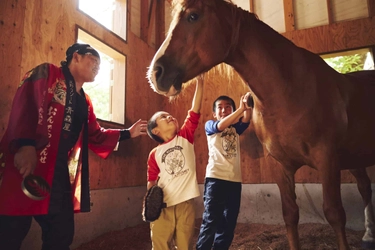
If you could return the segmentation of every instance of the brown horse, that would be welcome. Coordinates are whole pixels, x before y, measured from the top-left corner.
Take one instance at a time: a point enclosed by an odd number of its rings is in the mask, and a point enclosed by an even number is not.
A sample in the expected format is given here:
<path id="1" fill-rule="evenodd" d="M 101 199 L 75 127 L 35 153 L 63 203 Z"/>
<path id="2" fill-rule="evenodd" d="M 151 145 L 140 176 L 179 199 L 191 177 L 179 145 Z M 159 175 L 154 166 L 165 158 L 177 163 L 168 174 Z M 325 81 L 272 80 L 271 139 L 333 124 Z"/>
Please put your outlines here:
<path id="1" fill-rule="evenodd" d="M 155 55 L 149 68 L 148 77 L 152 86 L 158 93 L 170 96 L 180 93 L 183 83 L 223 62 L 232 66 L 249 86 L 254 96 L 253 122 L 255 131 L 260 141 L 269 152 L 282 166 L 277 172 L 275 178 L 281 193 L 282 208 L 290 249 L 300 249 L 298 232 L 299 210 L 296 200 L 294 174 L 302 165 L 307 165 L 319 171 L 323 190 L 323 208 L 325 216 L 335 232 L 339 249 L 349 249 L 345 233 L 346 218 L 342 203 L 340 189 L 340 170 L 347 169 L 354 175 L 365 206 L 365 234 L 362 241 L 364 245 L 373 246 L 375 229 L 371 197 L 371 183 L 365 168 L 375 164 L 375 71 L 363 71 L 344 75 L 337 72 L 330 67 L 317 55 L 295 45 L 261 21 L 253 14 L 243 10 L 224 0 L 182 0 L 174 5 L 173 20 L 165 41 Z"/>

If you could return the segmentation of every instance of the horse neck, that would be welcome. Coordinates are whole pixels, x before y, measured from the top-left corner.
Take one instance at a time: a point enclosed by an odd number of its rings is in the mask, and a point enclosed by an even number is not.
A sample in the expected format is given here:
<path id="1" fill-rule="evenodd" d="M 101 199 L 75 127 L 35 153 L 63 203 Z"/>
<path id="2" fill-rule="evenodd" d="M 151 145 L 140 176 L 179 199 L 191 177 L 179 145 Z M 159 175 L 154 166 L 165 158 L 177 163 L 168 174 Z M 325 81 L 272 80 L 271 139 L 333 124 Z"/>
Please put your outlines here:
<path id="1" fill-rule="evenodd" d="M 307 65 L 308 61 L 313 61 L 320 65 L 322 60 L 316 55 L 308 51 L 298 47 L 264 23 L 257 19 L 253 14 L 247 12 L 242 14 L 240 21 L 238 32 L 238 41 L 235 47 L 226 58 L 225 62 L 233 67 L 247 83 L 257 98 L 264 104 L 268 106 L 287 107 L 290 100 L 296 101 L 296 97 L 302 100 L 313 91 L 314 86 L 305 85 L 309 72 L 309 68 L 302 65 Z"/>

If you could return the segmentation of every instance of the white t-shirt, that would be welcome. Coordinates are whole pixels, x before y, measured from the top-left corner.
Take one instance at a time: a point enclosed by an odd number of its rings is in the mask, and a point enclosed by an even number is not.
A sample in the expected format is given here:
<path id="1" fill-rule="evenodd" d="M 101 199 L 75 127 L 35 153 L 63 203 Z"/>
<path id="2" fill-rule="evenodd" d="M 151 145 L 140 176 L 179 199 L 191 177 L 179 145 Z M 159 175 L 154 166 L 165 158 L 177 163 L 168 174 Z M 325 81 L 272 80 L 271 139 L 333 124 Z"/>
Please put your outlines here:
<path id="1" fill-rule="evenodd" d="M 249 125 L 249 123 L 243 123 L 240 121 L 234 124 L 227 128 L 223 131 L 219 131 L 217 128 L 218 121 L 209 120 L 206 123 L 205 127 L 207 138 L 209 155 L 208 164 L 206 168 L 206 177 L 213 178 L 235 182 L 242 182 L 241 170 L 240 161 L 240 149 L 239 136 Z"/>
<path id="2" fill-rule="evenodd" d="M 159 177 L 158 184 L 163 190 L 164 196 L 164 201 L 168 207 L 173 206 L 180 203 L 199 196 L 200 195 L 196 175 L 196 165 L 194 147 L 194 133 L 198 125 L 200 114 L 189 111 L 188 115 L 181 129 L 175 137 L 169 141 L 159 145 L 150 152 L 148 163 L 148 181 L 156 181 Z"/>

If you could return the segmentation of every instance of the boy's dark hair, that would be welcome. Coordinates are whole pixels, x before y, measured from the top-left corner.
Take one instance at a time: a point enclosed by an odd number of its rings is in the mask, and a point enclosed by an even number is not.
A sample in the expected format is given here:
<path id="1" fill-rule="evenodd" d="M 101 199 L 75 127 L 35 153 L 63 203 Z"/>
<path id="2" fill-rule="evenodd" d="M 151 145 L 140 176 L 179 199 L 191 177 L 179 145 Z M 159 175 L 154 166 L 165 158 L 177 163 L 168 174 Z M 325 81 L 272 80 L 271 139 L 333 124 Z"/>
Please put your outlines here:
<path id="1" fill-rule="evenodd" d="M 236 110 L 236 106 L 234 100 L 231 98 L 227 96 L 223 95 L 224 96 L 219 96 L 213 103 L 213 112 L 217 111 L 216 110 L 216 102 L 222 100 L 229 101 L 233 109 L 234 112 Z"/>
<path id="2" fill-rule="evenodd" d="M 156 127 L 157 127 L 156 119 L 160 116 L 160 114 L 164 112 L 165 111 L 158 111 L 151 117 L 147 124 L 147 133 L 150 137 L 152 139 L 160 143 L 164 143 L 164 140 L 158 136 L 152 133 L 152 130 Z"/>

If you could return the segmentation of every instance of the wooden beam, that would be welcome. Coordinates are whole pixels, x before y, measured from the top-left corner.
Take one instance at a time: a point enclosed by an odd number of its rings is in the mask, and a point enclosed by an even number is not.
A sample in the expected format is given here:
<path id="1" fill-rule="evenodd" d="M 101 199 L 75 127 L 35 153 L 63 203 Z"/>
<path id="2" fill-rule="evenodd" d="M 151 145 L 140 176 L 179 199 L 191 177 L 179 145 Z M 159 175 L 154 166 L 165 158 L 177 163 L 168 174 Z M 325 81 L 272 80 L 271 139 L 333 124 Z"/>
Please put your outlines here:
<path id="1" fill-rule="evenodd" d="M 128 25 L 124 25 L 125 22 L 125 24 L 129 24 L 127 17 L 130 12 L 128 6 L 127 8 L 127 3 L 129 3 L 129 0 L 116 0 L 118 1 L 114 1 L 115 9 L 113 13 L 113 32 L 119 36 L 120 37 L 126 40 L 126 34 L 127 26 L 131 27 Z"/>
<path id="2" fill-rule="evenodd" d="M 147 44 L 149 44 L 151 43 L 152 35 L 153 28 L 155 27 L 155 22 L 156 10 L 157 0 L 151 0 L 149 12 L 148 17 L 148 28 L 147 41 L 146 39 Z"/>
<path id="3" fill-rule="evenodd" d="M 250 0 L 250 12 L 255 13 L 254 4 L 254 0 Z"/>
<path id="4" fill-rule="evenodd" d="M 375 43 L 375 17 L 370 18 L 366 18 L 344 21 L 329 25 L 329 24 L 301 30 L 297 30 L 283 33 L 284 36 L 299 46 L 318 54 L 322 54 L 326 53 L 360 48 L 373 46 Z"/>
<path id="5" fill-rule="evenodd" d="M 163 0 L 156 0 L 156 7 L 155 34 L 155 47 L 156 49 L 160 47 L 165 38 L 165 1 Z"/>
<path id="6" fill-rule="evenodd" d="M 143 41 L 147 41 L 148 37 L 147 38 L 148 34 L 149 18 L 149 7 L 148 0 L 141 0 L 140 19 L 140 29 L 141 29 L 140 33 L 141 37 L 140 37 Z"/>
<path id="7" fill-rule="evenodd" d="M 375 16 L 375 4 L 374 0 L 367 0 L 368 9 L 369 17 L 371 17 Z"/>
<path id="8" fill-rule="evenodd" d="M 131 30 L 131 5 L 132 7 L 131 3 L 131 0 L 126 0 L 126 6 L 127 14 L 127 18 L 126 22 L 127 24 L 127 29 L 130 30 Z"/>
<path id="9" fill-rule="evenodd" d="M 332 0 L 326 0 L 327 7 L 328 17 L 328 24 L 330 24 L 334 23 L 333 16 Z"/>
<path id="10" fill-rule="evenodd" d="M 295 30 L 294 10 L 293 5 L 293 0 L 283 0 L 284 6 L 284 13 L 285 25 L 286 31 L 291 31 Z"/>

